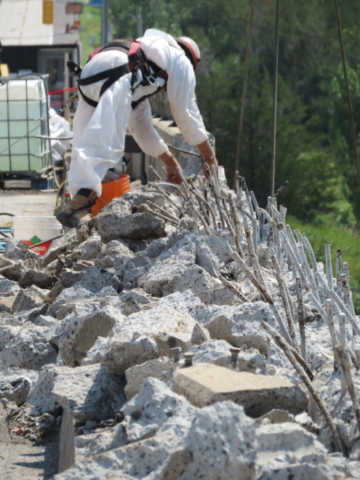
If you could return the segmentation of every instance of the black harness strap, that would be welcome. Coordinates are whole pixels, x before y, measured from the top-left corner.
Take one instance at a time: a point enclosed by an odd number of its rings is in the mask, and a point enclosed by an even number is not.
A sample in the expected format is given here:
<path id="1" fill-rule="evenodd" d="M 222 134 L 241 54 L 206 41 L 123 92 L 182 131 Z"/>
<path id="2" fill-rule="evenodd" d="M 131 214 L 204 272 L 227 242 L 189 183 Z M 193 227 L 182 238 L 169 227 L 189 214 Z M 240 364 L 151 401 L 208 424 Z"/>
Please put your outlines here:
<path id="1" fill-rule="evenodd" d="M 106 80 L 103 84 L 100 91 L 100 96 L 114 83 L 122 76 L 131 72 L 132 74 L 131 82 L 132 92 L 139 86 L 148 86 L 153 84 L 157 78 L 161 78 L 165 80 L 164 85 L 156 89 L 156 91 L 148 95 L 145 95 L 136 101 L 132 102 L 131 106 L 134 109 L 144 100 L 159 92 L 161 89 L 166 88 L 166 84 L 168 77 L 167 72 L 163 70 L 157 65 L 146 57 L 145 53 L 141 50 L 139 42 L 130 39 L 126 40 L 116 40 L 101 49 L 96 50 L 89 56 L 89 60 L 98 53 L 108 50 L 118 50 L 128 54 L 129 63 L 119 67 L 113 68 L 85 78 L 79 78 L 78 83 L 79 87 L 79 91 L 83 99 L 90 105 L 96 109 L 98 102 L 85 95 L 80 87 L 90 85 L 102 80 Z M 73 62 L 68 62 L 68 66 L 74 74 L 81 75 L 82 69 Z M 142 74 L 143 80 L 135 86 L 137 77 L 138 69 Z M 131 51 L 131 45 L 135 45 L 135 49 Z"/>
<path id="2" fill-rule="evenodd" d="M 89 85 L 97 82 L 102 80 L 111 78 L 115 81 L 125 74 L 130 73 L 130 69 L 128 64 L 121 65 L 122 66 L 106 70 L 94 75 L 84 78 L 80 78 L 77 83 L 82 86 Z"/>
<path id="3" fill-rule="evenodd" d="M 94 75 L 78 80 L 79 91 L 85 101 L 90 105 L 95 108 L 98 104 L 98 102 L 91 99 L 84 94 L 80 87 L 92 84 L 102 80 L 106 79 L 100 90 L 100 96 L 114 83 L 121 77 L 130 72 L 129 64 L 124 64 L 124 65 L 104 71 Z"/>
<path id="4" fill-rule="evenodd" d="M 82 97 L 86 102 L 87 103 L 91 106 L 95 108 L 96 108 L 98 104 L 99 103 L 95 101 L 86 96 L 81 89 L 79 85 L 78 89 Z"/>

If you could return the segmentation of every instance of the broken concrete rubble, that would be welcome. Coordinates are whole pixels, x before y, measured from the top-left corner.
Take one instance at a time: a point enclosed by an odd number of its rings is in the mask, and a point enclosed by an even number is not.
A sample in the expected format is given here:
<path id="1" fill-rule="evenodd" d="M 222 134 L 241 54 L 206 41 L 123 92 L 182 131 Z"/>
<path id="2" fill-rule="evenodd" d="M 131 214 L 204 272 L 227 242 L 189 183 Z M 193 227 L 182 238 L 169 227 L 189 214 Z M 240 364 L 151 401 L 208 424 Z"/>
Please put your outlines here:
<path id="1" fill-rule="evenodd" d="M 53 384 L 51 388 L 51 394 L 56 402 L 64 408 L 70 411 L 75 420 L 82 422 L 92 419 L 96 421 L 100 421 L 113 416 L 122 406 L 125 402 L 125 398 L 123 394 L 123 382 L 121 378 L 110 374 L 102 366 L 98 365 L 85 366 L 74 369 L 66 367 L 54 367 L 54 377 Z"/>
<path id="2" fill-rule="evenodd" d="M 107 479 L 118 478 L 156 480 L 232 479 L 265 480 L 357 478 L 356 464 L 360 460 L 359 431 L 353 397 L 360 398 L 360 382 L 355 366 L 359 340 L 351 334 L 359 326 L 345 287 L 340 293 L 337 281 L 319 278 L 327 270 L 312 258 L 311 245 L 297 232 L 297 245 L 286 223 L 285 211 L 270 202 L 266 211 L 258 209 L 243 184 L 234 195 L 223 182 L 218 188 L 198 177 L 193 184 L 199 197 L 186 188 L 160 184 L 169 192 L 170 198 L 149 185 L 113 201 L 82 232 L 68 231 L 42 259 L 22 245 L 12 241 L 0 264 L 0 398 L 21 407 L 21 416 L 62 415 L 61 469 L 68 468 L 56 479 Z M 345 313 L 345 347 L 351 356 L 350 371 L 353 387 L 351 398 L 338 365 L 334 373 L 334 353 L 324 306 L 327 296 L 334 298 L 333 315 L 337 338 L 341 340 L 341 312 Z M 296 276 L 302 279 L 301 289 L 305 327 L 301 332 L 298 324 L 299 304 Z M 273 340 L 263 322 L 279 334 L 287 350 Z M 291 358 L 306 368 L 305 379 L 294 367 Z M 331 420 L 341 440 L 336 443 Z M 171 215 L 167 224 L 163 212 Z M 274 257 L 281 273 L 274 268 Z"/>
<path id="3" fill-rule="evenodd" d="M 234 296 L 221 282 L 221 281 L 210 276 L 205 270 L 198 266 L 194 266 L 187 269 L 181 276 L 173 288 L 174 292 L 178 291 L 182 292 L 190 289 L 195 295 L 199 297 L 201 301 L 205 304 L 232 305 L 237 302 Z"/>
<path id="4" fill-rule="evenodd" d="M 171 380 L 171 368 L 172 363 L 170 359 L 166 357 L 162 357 L 145 362 L 139 365 L 136 365 L 126 370 L 125 374 L 127 383 L 125 389 L 125 393 L 127 400 L 131 400 L 140 390 L 147 378 L 157 378 L 166 383 Z"/>
<path id="5" fill-rule="evenodd" d="M 150 213 L 136 213 L 132 215 L 115 215 L 111 213 L 107 215 L 105 214 L 100 215 L 98 223 L 99 225 L 99 233 L 104 244 L 116 239 L 123 238 L 135 240 L 152 239 L 166 236 L 166 233 L 164 229 L 164 222 L 155 217 Z"/>
<path id="6" fill-rule="evenodd" d="M 18 332 L 3 349 L 0 353 L 0 368 L 10 368 L 14 367 L 33 370 L 40 370 L 42 366 L 56 362 L 57 353 L 51 345 L 46 340 L 44 334 L 44 328 L 37 326 L 26 326 Z"/>
<path id="7" fill-rule="evenodd" d="M 60 353 L 65 365 L 70 366 L 75 366 L 79 365 L 90 349 L 94 344 L 98 337 L 107 337 L 114 325 L 123 323 L 122 316 L 118 311 L 109 307 L 102 309 L 95 307 L 93 311 L 85 315 L 74 315 L 72 319 L 65 324 L 62 330 L 62 333 L 59 338 L 58 343 Z"/>
<path id="8" fill-rule="evenodd" d="M 158 357 L 167 353 L 170 347 L 166 346 L 160 342 L 158 343 L 156 337 L 164 332 L 168 334 L 188 333 L 190 337 L 194 326 L 194 320 L 187 314 L 178 312 L 170 307 L 164 307 L 157 305 L 153 308 L 145 312 L 139 312 L 128 316 L 121 325 L 115 327 L 109 340 L 105 354 L 102 363 L 111 371 L 120 374 L 124 374 L 125 370 L 133 366 Z"/>
<path id="9" fill-rule="evenodd" d="M 187 235 L 176 243 L 175 245 L 165 252 L 160 255 L 144 278 L 140 286 L 143 286 L 145 292 L 155 296 L 162 296 L 171 293 L 173 293 L 175 285 L 185 271 L 191 266 L 195 264 L 196 256 L 196 245 L 194 242 L 194 237 L 190 235 Z"/>
<path id="10" fill-rule="evenodd" d="M 19 406 L 25 402 L 32 387 L 37 380 L 39 374 L 29 369 L 9 368 L 2 370 L 0 381 L 0 399 L 4 398 L 15 403 Z"/>

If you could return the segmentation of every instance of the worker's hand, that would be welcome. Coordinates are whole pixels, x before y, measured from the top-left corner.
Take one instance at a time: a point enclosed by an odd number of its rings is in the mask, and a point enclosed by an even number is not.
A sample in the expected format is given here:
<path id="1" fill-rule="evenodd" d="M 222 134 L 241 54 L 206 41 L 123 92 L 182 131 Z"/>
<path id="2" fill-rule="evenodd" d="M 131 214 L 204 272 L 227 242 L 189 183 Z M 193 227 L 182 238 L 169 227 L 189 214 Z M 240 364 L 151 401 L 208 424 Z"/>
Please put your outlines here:
<path id="1" fill-rule="evenodd" d="M 178 169 L 182 169 L 181 168 L 179 164 L 173 155 L 168 151 L 158 157 L 164 162 L 167 174 L 168 181 L 175 184 L 181 184 L 182 180 L 178 172 Z"/>
<path id="2" fill-rule="evenodd" d="M 208 167 L 209 169 L 212 165 L 216 167 L 217 165 L 218 167 L 218 163 L 216 158 L 215 155 L 214 155 L 209 158 L 203 158 L 203 172 L 206 177 L 208 177 Z"/>
<path id="3" fill-rule="evenodd" d="M 208 170 L 207 166 L 218 166 L 218 163 L 216 159 L 215 153 L 213 149 L 208 140 L 207 140 L 197 145 L 198 150 L 199 149 L 201 156 L 203 160 L 203 171 L 204 175 L 208 178 Z"/>

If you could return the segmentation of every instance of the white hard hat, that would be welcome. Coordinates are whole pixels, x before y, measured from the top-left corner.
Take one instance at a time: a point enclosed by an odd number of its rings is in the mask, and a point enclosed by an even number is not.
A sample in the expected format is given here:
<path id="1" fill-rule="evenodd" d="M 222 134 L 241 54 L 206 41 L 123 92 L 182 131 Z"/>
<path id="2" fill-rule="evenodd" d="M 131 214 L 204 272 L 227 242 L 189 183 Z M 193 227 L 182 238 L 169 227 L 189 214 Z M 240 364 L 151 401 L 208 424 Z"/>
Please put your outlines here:
<path id="1" fill-rule="evenodd" d="M 190 38 L 188 37 L 178 37 L 180 38 L 176 38 L 176 40 L 179 45 L 184 51 L 186 55 L 189 59 L 191 62 L 193 66 L 195 71 L 196 71 L 200 62 L 201 58 L 200 50 L 196 42 Z"/>

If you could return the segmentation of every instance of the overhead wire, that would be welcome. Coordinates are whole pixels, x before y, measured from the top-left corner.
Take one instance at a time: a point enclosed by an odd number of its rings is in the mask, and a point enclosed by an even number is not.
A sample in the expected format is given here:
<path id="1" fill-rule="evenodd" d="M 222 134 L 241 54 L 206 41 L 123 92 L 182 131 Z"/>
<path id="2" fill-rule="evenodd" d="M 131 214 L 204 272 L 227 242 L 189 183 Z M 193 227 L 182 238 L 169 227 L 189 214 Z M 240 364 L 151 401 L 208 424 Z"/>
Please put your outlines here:
<path id="1" fill-rule="evenodd" d="M 273 198 L 275 191 L 275 181 L 276 159 L 276 146 L 277 124 L 277 113 L 278 91 L 278 72 L 279 50 L 279 11 L 280 9 L 279 0 L 276 0 L 275 25 L 275 34 L 274 57 L 274 77 L 273 100 L 273 127 L 272 148 L 271 171 L 271 195 Z"/>
<path id="2" fill-rule="evenodd" d="M 353 110 L 350 90 L 349 85 L 346 62 L 345 51 L 342 32 L 341 20 L 338 0 L 334 0 L 336 17 L 338 32 L 342 62 L 345 84 L 347 99 L 349 120 L 353 147 L 356 167 L 357 171 L 357 178 L 359 187 L 360 189 L 360 169 L 358 152 L 355 127 Z"/>

